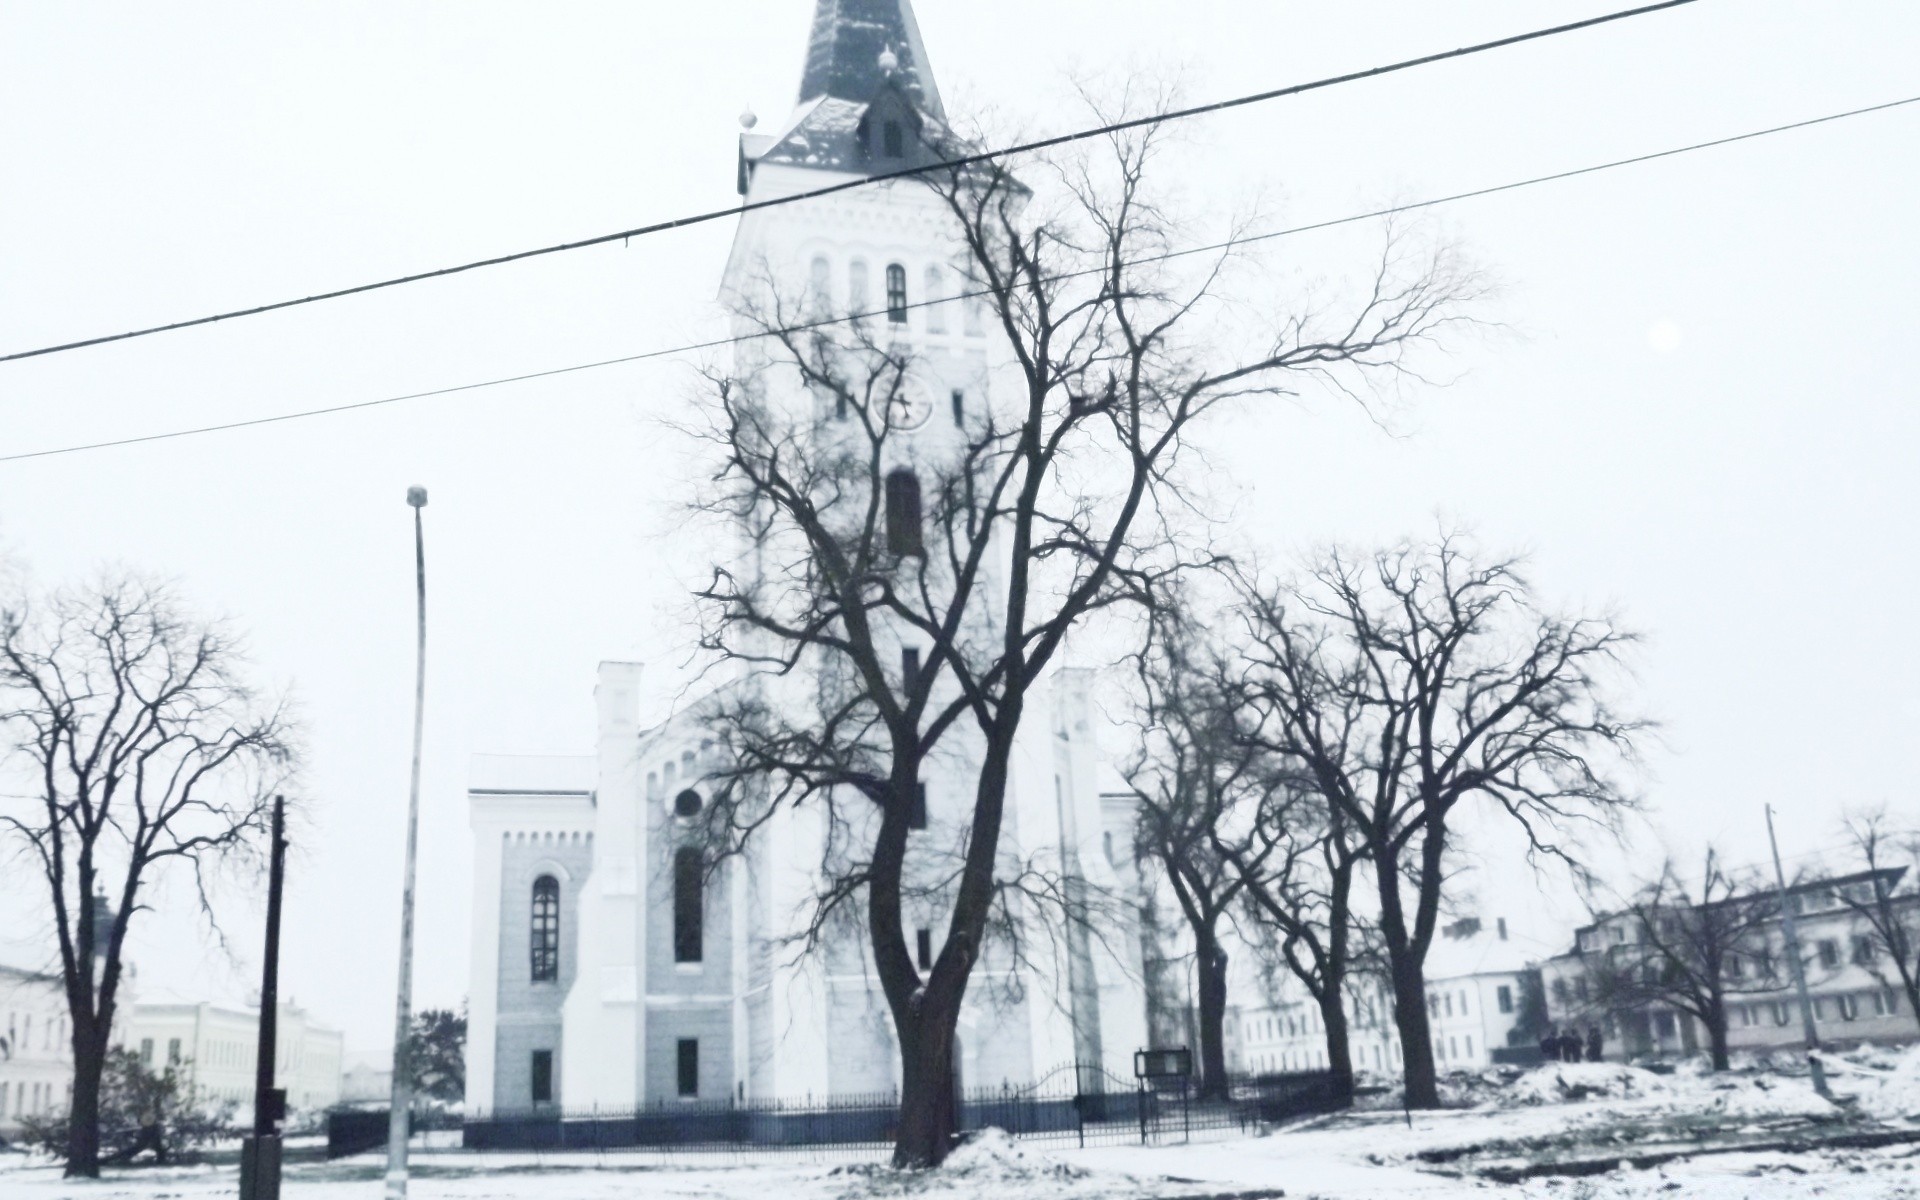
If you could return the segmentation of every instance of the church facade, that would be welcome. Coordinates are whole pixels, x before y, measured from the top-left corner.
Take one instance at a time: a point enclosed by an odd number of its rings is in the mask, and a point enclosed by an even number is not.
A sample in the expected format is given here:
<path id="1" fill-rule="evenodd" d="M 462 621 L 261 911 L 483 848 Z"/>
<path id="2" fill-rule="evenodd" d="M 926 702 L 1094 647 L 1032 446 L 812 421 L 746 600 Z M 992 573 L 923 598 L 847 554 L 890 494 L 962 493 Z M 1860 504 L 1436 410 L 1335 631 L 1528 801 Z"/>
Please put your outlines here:
<path id="1" fill-rule="evenodd" d="M 548 1110 L 614 1110 L 694 1103 L 886 1094 L 898 1088 L 900 1065 L 889 1012 L 858 928 L 800 954 L 791 940 L 815 900 L 827 829 L 808 805 L 781 808 L 740 855 L 711 870 L 695 837 L 722 753 L 697 700 L 660 726 L 641 727 L 644 674 L 640 664 L 608 662 L 598 668 L 594 753 L 575 757 L 476 756 L 468 790 L 475 854 L 467 1091 L 468 1116 Z M 1031 696 L 1016 752 L 1003 837 L 1009 858 L 1053 862 L 1068 888 L 1114 898 L 1110 929 L 1041 929 L 1019 955 L 984 946 L 960 1025 L 958 1062 L 963 1086 L 1028 1085 L 1071 1063 L 1098 1063 L 1122 1078 L 1149 1036 L 1140 931 L 1124 898 L 1132 887 L 1130 810 L 1099 784 L 1108 777 L 1090 671 L 1060 667 Z M 915 453 L 931 455 L 988 404 L 999 348 L 979 308 L 958 298 L 962 250 L 937 198 L 913 181 L 891 181 L 743 216 L 720 290 L 729 300 L 763 293 L 771 281 L 873 319 L 914 354 Z M 738 187 L 750 203 L 911 165 L 926 126 L 944 128 L 946 116 L 908 0 L 818 0 L 797 109 L 779 129 L 741 135 Z M 977 757 L 959 737 L 925 783 L 927 820 L 961 821 L 972 796 Z M 938 952 L 946 919 L 931 906 L 913 914 L 921 966 Z"/>

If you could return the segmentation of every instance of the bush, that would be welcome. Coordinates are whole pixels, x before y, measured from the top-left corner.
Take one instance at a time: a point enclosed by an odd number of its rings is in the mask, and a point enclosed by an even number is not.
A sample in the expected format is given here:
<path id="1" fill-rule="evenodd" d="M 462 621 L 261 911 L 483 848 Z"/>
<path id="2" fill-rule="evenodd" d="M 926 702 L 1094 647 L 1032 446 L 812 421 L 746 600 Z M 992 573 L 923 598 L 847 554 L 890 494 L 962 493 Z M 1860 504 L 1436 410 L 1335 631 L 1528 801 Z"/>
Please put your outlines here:
<path id="1" fill-rule="evenodd" d="M 109 1051 L 102 1076 L 100 1109 L 102 1162 L 130 1163 L 144 1155 L 161 1164 L 177 1161 L 229 1133 L 236 1107 L 230 1102 L 213 1107 L 199 1103 L 174 1064 L 156 1074 L 131 1051 L 118 1048 Z M 23 1119 L 21 1141 L 55 1156 L 65 1156 L 68 1145 L 68 1117 L 64 1115 Z"/>

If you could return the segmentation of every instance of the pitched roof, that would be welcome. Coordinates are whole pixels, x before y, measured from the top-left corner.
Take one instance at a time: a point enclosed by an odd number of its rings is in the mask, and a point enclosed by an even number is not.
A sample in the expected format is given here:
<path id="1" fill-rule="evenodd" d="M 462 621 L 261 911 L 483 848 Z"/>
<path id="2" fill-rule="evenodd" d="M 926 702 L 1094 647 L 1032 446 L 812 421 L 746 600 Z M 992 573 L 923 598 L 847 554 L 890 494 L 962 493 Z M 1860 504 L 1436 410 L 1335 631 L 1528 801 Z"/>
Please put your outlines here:
<path id="1" fill-rule="evenodd" d="M 801 103 L 823 96 L 860 103 L 869 101 L 889 77 L 880 60 L 889 52 L 896 62 L 894 77 L 919 109 L 944 121 L 944 110 L 909 0 L 818 0 L 798 98 Z"/>

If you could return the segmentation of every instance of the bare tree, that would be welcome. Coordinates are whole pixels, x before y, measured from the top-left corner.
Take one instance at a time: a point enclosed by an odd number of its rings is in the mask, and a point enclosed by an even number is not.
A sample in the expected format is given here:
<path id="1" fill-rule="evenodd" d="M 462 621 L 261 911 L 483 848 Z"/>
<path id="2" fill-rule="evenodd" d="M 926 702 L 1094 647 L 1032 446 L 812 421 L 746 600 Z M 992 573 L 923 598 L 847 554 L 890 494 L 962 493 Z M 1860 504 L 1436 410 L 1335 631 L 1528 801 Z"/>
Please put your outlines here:
<path id="1" fill-rule="evenodd" d="M 928 427 L 924 363 L 909 338 L 877 337 L 871 320 L 821 327 L 822 297 L 784 296 L 778 269 L 736 307 L 765 350 L 711 381 L 713 489 L 701 506 L 751 548 L 719 567 L 701 594 L 708 616 L 706 646 L 743 675 L 721 708 L 735 779 L 712 809 L 716 854 L 737 853 L 780 809 L 810 802 L 823 811 L 837 845 L 820 888 L 819 912 L 857 904 L 900 1048 L 902 1089 L 896 1163 L 925 1166 L 945 1157 L 955 1125 L 952 1046 L 963 1000 L 994 916 L 1008 905 L 1001 836 L 1016 733 L 1072 630 L 1182 566 L 1161 518 L 1180 504 L 1180 451 L 1193 425 L 1221 405 L 1322 380 L 1350 386 L 1403 371 L 1407 355 L 1442 332 L 1474 287 L 1446 258 L 1390 250 L 1371 289 L 1344 312 L 1262 316 L 1248 334 L 1220 284 L 1228 253 L 1205 262 L 1169 257 L 1177 225 L 1149 186 L 1161 134 L 1143 126 L 1012 174 L 997 163 L 929 174 L 926 194 L 952 232 L 961 270 L 1010 358 L 995 393 Z M 912 902 L 939 904 L 947 933 L 929 968 L 918 966 L 903 914 Z M 964 788 L 918 832 L 923 765 L 964 763 Z M 928 127 L 934 153 L 950 147 Z"/>
<path id="2" fill-rule="evenodd" d="M 1320 1012 L 1329 1069 L 1342 1093 L 1351 1096 L 1354 1078 L 1347 1003 L 1350 985 L 1374 940 L 1355 908 L 1357 874 L 1364 859 L 1364 847 L 1344 809 L 1327 805 L 1311 780 L 1290 769 L 1278 768 L 1242 838 L 1222 841 L 1219 848 L 1245 885 L 1242 903 L 1251 928 L 1270 935 L 1278 963 L 1304 987 Z"/>
<path id="3" fill-rule="evenodd" d="M 1433 1108 L 1439 1104 L 1423 967 L 1437 927 L 1449 859 L 1452 818 L 1461 804 L 1478 798 L 1511 818 L 1533 853 L 1574 861 L 1565 835 L 1580 824 L 1610 825 L 1630 802 L 1611 778 L 1609 760 L 1629 751 L 1640 722 L 1615 713 L 1606 693 L 1631 636 L 1604 619 L 1568 619 L 1539 611 L 1513 561 L 1479 562 L 1453 534 L 1429 544 L 1404 544 L 1357 558 L 1336 549 L 1294 586 L 1248 589 L 1247 606 L 1253 628 L 1249 682 L 1273 718 L 1268 727 L 1277 747 L 1298 762 L 1328 803 L 1345 814 L 1365 848 L 1378 892 L 1377 925 L 1393 988 L 1408 1105 Z"/>
<path id="4" fill-rule="evenodd" d="M 1713 1070 L 1727 1070 L 1729 1000 L 1744 995 L 1777 993 L 1784 978 L 1767 936 L 1779 919 L 1778 897 L 1769 882 L 1756 874 L 1730 872 L 1714 848 L 1706 849 L 1697 886 L 1689 886 L 1670 861 L 1615 910 L 1614 918 L 1624 922 L 1625 940 L 1583 948 L 1580 956 L 1595 1008 L 1618 1018 L 1643 1019 L 1650 1008 L 1664 1005 L 1698 1021 L 1707 1034 Z"/>
<path id="5" fill-rule="evenodd" d="M 1137 657 L 1139 748 L 1122 770 L 1135 799 L 1136 857 L 1153 864 L 1173 895 L 1193 941 L 1197 990 L 1202 1096 L 1225 1096 L 1227 1087 L 1224 1033 L 1229 957 L 1222 935 L 1251 872 L 1259 872 L 1272 849 L 1255 850 L 1242 832 L 1250 817 L 1263 806 L 1263 793 L 1275 785 L 1273 763 L 1240 725 L 1230 667 L 1180 615 L 1185 605 L 1178 602 L 1149 624 L 1155 633 Z"/>
<path id="6" fill-rule="evenodd" d="M 1887 987 L 1897 984 L 1906 998 L 1909 1013 L 1920 1021 L 1920 836 L 1896 829 L 1884 808 L 1849 816 L 1842 822 L 1853 867 L 1866 873 L 1867 879 L 1836 889 L 1837 897 L 1866 928 L 1865 962 Z"/>
<path id="7" fill-rule="evenodd" d="M 70 1018 L 74 1077 L 65 1151 L 68 1176 L 99 1175 L 101 1084 L 122 977 L 122 955 L 129 924 L 163 870 L 176 865 L 191 876 L 204 912 L 211 918 L 207 886 L 217 870 L 245 860 L 267 829 L 270 792 L 286 779 L 296 760 L 285 706 L 264 699 L 243 680 L 241 648 L 225 628 L 190 617 L 166 588 L 130 578 L 109 578 L 94 586 L 55 593 L 37 604 L 19 600 L 0 611 L 0 727 L 7 734 L 7 767 L 33 798 L 0 809 L 0 824 L 45 880 Z"/>

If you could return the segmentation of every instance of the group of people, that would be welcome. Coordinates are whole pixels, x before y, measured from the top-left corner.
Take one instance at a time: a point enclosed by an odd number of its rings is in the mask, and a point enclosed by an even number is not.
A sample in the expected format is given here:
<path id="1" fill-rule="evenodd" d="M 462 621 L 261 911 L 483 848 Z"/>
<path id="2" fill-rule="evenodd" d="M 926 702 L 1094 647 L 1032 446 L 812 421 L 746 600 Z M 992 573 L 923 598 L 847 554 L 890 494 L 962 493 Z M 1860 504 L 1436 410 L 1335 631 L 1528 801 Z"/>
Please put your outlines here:
<path id="1" fill-rule="evenodd" d="M 1570 1026 L 1558 1031 L 1550 1029 L 1542 1036 L 1539 1045 L 1544 1058 L 1548 1061 L 1573 1062 L 1587 1061 L 1603 1061 L 1604 1039 L 1600 1026 L 1590 1024 L 1584 1038 L 1578 1030 Z"/>

